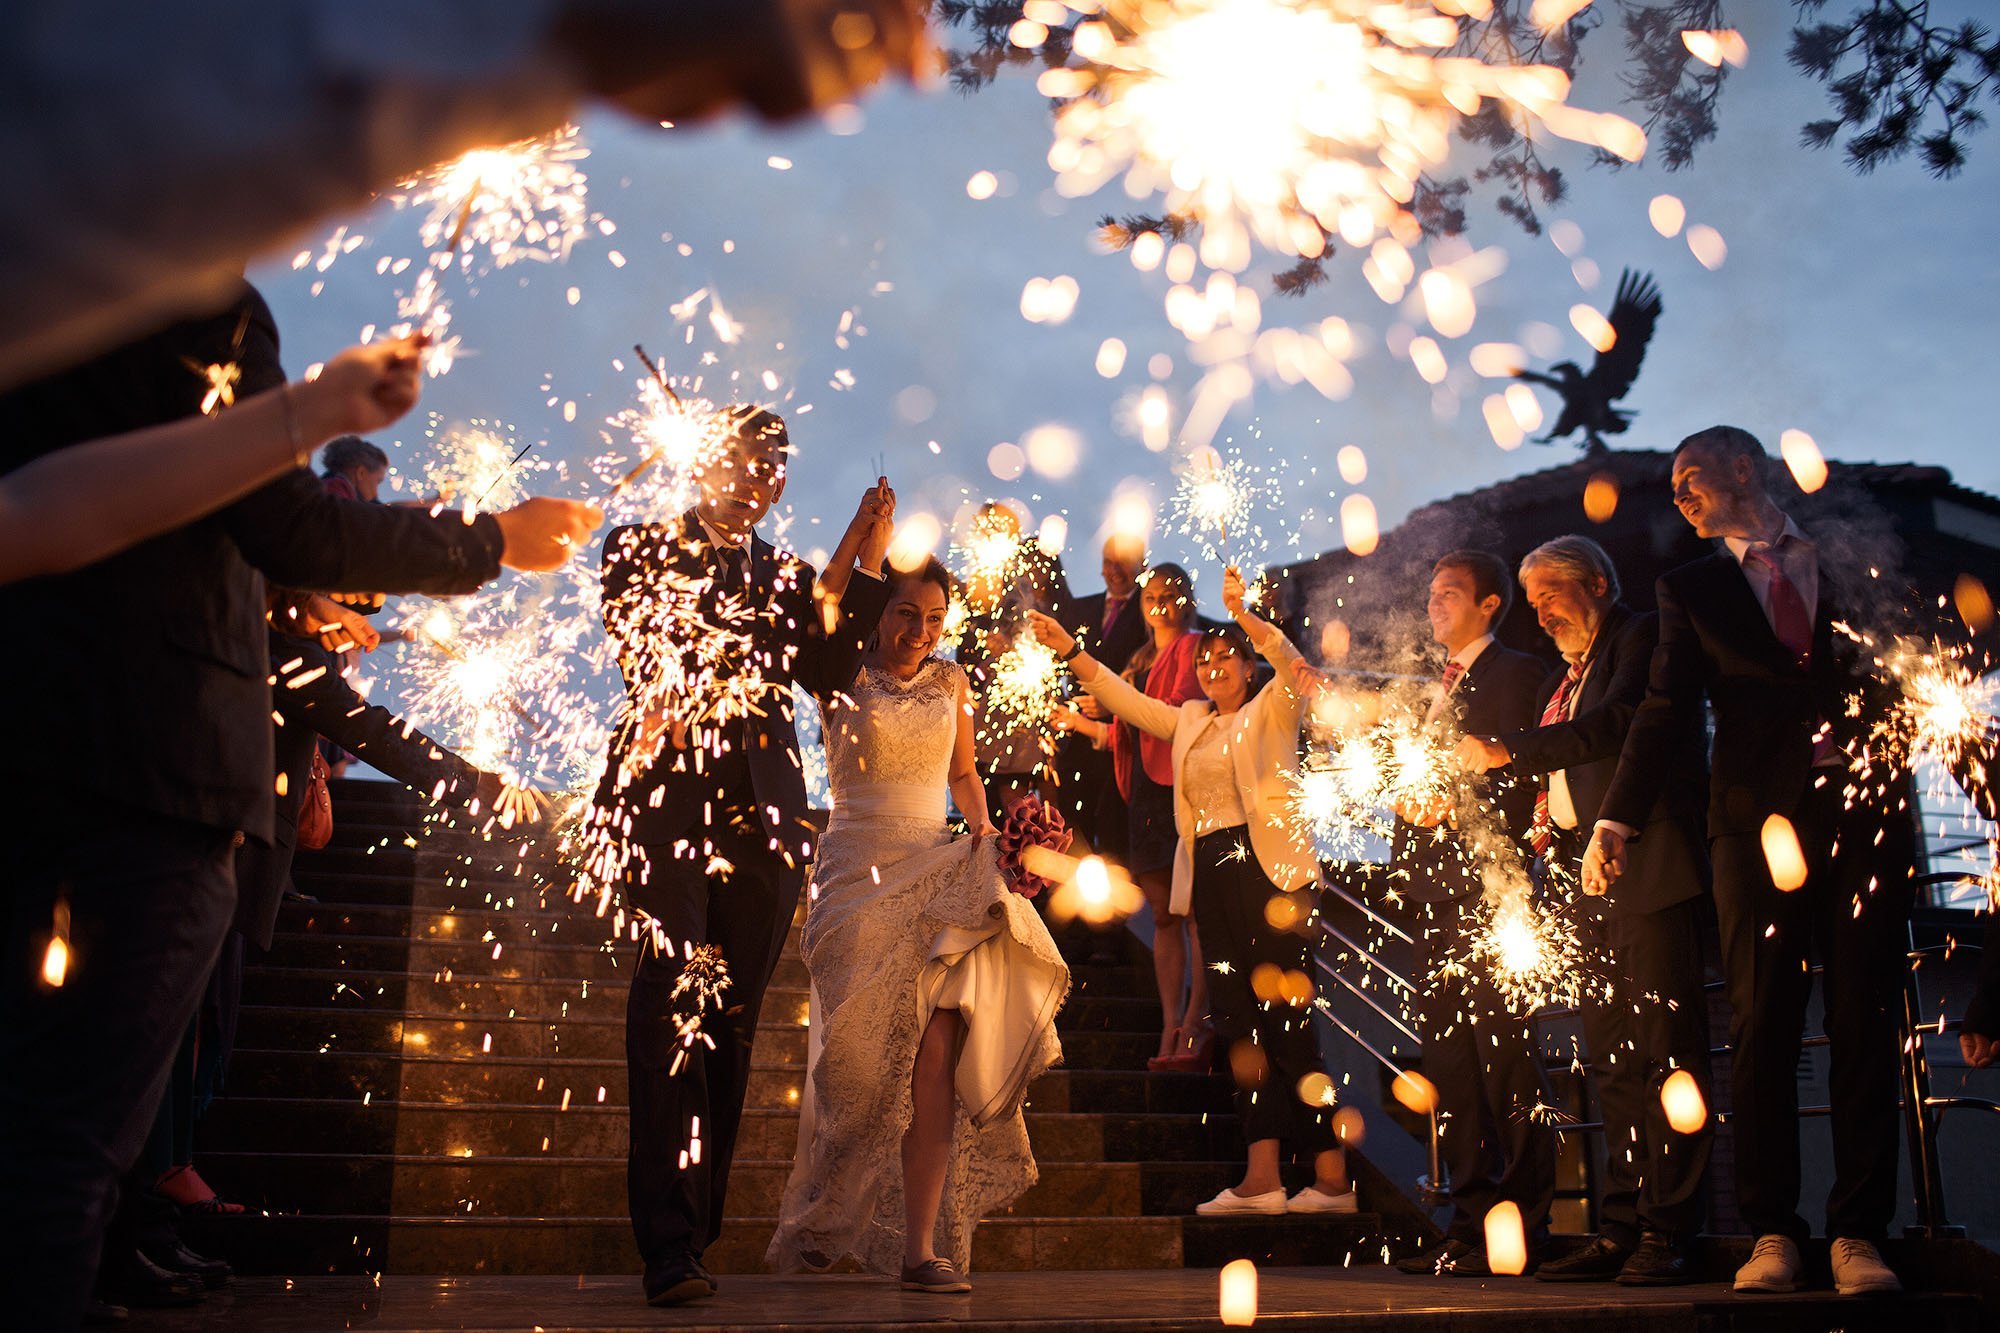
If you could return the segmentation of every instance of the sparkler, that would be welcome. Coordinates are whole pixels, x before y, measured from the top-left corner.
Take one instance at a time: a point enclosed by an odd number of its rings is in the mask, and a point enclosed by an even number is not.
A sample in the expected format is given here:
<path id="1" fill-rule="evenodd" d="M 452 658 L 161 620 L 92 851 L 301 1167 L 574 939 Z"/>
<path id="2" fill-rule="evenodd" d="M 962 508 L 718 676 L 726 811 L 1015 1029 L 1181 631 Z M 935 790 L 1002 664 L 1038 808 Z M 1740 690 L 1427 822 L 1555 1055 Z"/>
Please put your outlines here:
<path id="1" fill-rule="evenodd" d="M 1040 729 L 1060 699 L 1064 670 L 1055 653 L 1030 634 L 1023 633 L 988 667 L 983 694 L 983 729 L 996 738 L 1021 729 Z"/>
<path id="2" fill-rule="evenodd" d="M 545 135 L 501 146 L 476 149 L 401 184 L 390 197 L 398 208 L 430 208 L 419 232 L 426 249 L 454 254 L 464 245 L 487 254 L 496 268 L 524 259 L 559 260 L 585 234 L 589 221 L 586 193 L 587 177 L 575 164 L 588 156 L 577 127 L 571 124 Z"/>
<path id="3" fill-rule="evenodd" d="M 527 488 L 520 465 L 534 442 L 516 449 L 508 438 L 484 422 L 476 421 L 447 431 L 438 437 L 438 455 L 424 464 L 425 485 L 447 501 L 461 500 L 468 520 L 474 513 L 508 509 L 526 498 Z M 530 464 L 532 470 L 546 465 Z"/>
<path id="4" fill-rule="evenodd" d="M 1171 519 L 1177 530 L 1196 541 L 1208 560 L 1227 564 L 1250 565 L 1251 560 L 1232 558 L 1231 550 L 1255 551 L 1261 548 L 1261 530 L 1255 522 L 1257 513 L 1278 500 L 1274 479 L 1233 450 L 1226 458 L 1212 447 L 1201 446 L 1191 453 L 1172 501 Z M 1238 546 L 1231 547 L 1231 528 L 1236 529 Z"/>
<path id="5" fill-rule="evenodd" d="M 1457 790 L 1457 774 L 1450 762 L 1450 750 L 1430 728 L 1415 700 L 1385 695 L 1377 710 L 1331 726 L 1317 725 L 1293 783 L 1292 814 L 1313 837 L 1338 852 L 1359 850 L 1368 838 L 1388 835 L 1391 825 L 1388 813 L 1395 809 L 1436 809 L 1449 804 Z"/>
<path id="6" fill-rule="evenodd" d="M 1990 811 L 1996 799 L 1988 784 L 1989 770 L 2000 750 L 1993 714 L 1994 684 L 1985 678 L 1985 662 L 1975 656 L 1972 646 L 1906 636 L 1881 641 L 1842 622 L 1833 627 L 1871 653 L 1878 678 L 1894 690 L 1894 699 L 1885 709 L 1857 694 L 1847 701 L 1851 713 L 1871 712 L 1868 734 L 1858 753 L 1850 754 L 1849 802 L 1871 792 L 1880 796 L 1897 777 L 1917 774 L 1924 759 L 1935 760 L 1942 771 L 1934 796 L 1944 796 L 1943 788 L 1955 781 L 1981 810 Z"/>
<path id="7" fill-rule="evenodd" d="M 1538 910 L 1530 903 L 1525 881 L 1509 883 L 1496 898 L 1489 887 L 1486 921 L 1471 936 L 1468 964 L 1485 969 L 1502 999 L 1512 1011 L 1524 1015 L 1551 1005 L 1577 1005 L 1594 983 L 1593 972 L 1571 925 L 1556 912 Z M 1490 867 L 1487 873 L 1490 885 L 1495 872 Z"/>
<path id="8" fill-rule="evenodd" d="M 674 389 L 662 370 L 639 346 L 634 349 L 651 374 L 639 384 L 640 404 L 611 418 L 609 423 L 627 436 L 638 456 L 611 453 L 593 463 L 593 468 L 610 487 L 604 500 L 608 511 L 615 509 L 614 521 L 645 521 L 686 508 L 696 498 L 695 481 L 702 467 L 720 456 L 732 438 L 727 416 L 706 399 L 685 397 Z M 637 483 L 653 474 L 643 487 Z"/>
<path id="9" fill-rule="evenodd" d="M 1412 253 L 1424 234 L 1413 208 L 1428 172 L 1446 162 L 1454 130 L 1491 103 L 1518 134 L 1548 132 L 1636 161 L 1645 152 L 1645 133 L 1628 119 L 1569 106 L 1570 77 L 1552 66 L 1505 64 L 1505 43 L 1482 43 L 1458 18 L 1490 8 L 1438 0 L 1385 6 L 1372 0 L 1074 0 L 1050 7 L 1049 23 L 1076 14 L 1065 65 L 1043 72 L 1037 90 L 1061 103 L 1048 159 L 1063 194 L 1081 198 L 1118 179 L 1130 199 L 1156 198 L 1175 240 L 1199 223 L 1199 277 L 1192 244 L 1178 267 L 1169 252 L 1166 314 L 1208 366 L 1202 395 L 1234 402 L 1249 393 L 1252 368 L 1294 384 L 1303 378 L 1336 399 L 1352 389 L 1345 348 L 1325 330 L 1266 329 L 1256 290 L 1233 279 L 1252 265 L 1255 247 L 1294 261 L 1318 261 L 1337 239 L 1366 257 L 1362 275 L 1391 306 L 1415 283 L 1438 330 L 1453 337 L 1472 325 L 1472 278 L 1453 260 L 1420 274 Z M 1165 246 L 1160 232 L 1121 234 L 1141 268 L 1159 266 Z M 1048 27 L 1034 21 L 1015 40 L 1031 48 L 1047 41 Z"/>
<path id="10" fill-rule="evenodd" d="M 670 1076 L 679 1072 L 697 1041 L 714 1049 L 714 1040 L 702 1028 L 709 1007 L 719 1011 L 723 1008 L 722 995 L 732 982 L 720 946 L 708 943 L 689 941 L 685 943 L 682 969 L 670 994 L 679 1045 L 669 1070 Z"/>

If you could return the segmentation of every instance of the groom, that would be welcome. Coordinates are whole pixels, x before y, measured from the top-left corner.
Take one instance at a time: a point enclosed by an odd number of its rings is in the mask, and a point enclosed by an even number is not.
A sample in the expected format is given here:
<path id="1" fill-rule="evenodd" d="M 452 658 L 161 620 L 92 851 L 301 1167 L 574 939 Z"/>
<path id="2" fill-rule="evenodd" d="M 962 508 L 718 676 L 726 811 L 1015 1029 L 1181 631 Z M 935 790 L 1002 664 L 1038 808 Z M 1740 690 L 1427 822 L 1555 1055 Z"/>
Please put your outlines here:
<path id="1" fill-rule="evenodd" d="M 861 636 L 879 620 L 887 592 L 879 577 L 851 578 L 838 607 L 816 608 L 812 568 L 757 537 L 753 530 L 783 493 L 790 450 L 784 422 L 767 408 L 728 408 L 729 436 L 697 478 L 701 498 L 676 521 L 620 527 L 607 538 L 603 569 L 603 614 L 625 676 L 628 705 L 596 797 L 596 814 L 625 844 L 625 902 L 654 918 L 641 946 L 628 1000 L 627 1052 L 630 1108 L 629 1200 L 650 1305 L 676 1305 L 713 1295 L 717 1285 L 700 1260 L 721 1229 L 725 1189 L 750 1073 L 752 1044 L 764 993 L 791 925 L 814 841 L 792 708 L 793 681 L 820 695 L 846 687 L 858 663 Z M 839 550 L 861 550 L 864 571 L 878 567 L 892 527 L 894 495 L 884 484 L 868 492 Z M 703 717 L 702 710 L 754 677 L 765 687 L 750 705 Z"/>

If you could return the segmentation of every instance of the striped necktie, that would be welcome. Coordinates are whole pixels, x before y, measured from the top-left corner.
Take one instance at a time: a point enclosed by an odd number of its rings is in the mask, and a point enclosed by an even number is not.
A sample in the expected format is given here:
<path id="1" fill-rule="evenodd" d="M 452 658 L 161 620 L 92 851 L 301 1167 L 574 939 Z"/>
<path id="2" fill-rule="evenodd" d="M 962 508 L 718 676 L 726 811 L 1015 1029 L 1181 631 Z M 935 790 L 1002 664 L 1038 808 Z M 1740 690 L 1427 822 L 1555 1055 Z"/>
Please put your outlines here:
<path id="1" fill-rule="evenodd" d="M 1570 666 L 1541 715 L 1539 726 L 1546 727 L 1557 724 L 1567 719 L 1570 700 L 1584 673 L 1586 662 L 1580 658 Z M 1548 788 L 1545 784 L 1537 793 L 1529 835 L 1531 846 L 1536 855 L 1544 855 L 1553 841 L 1554 830 L 1550 812 Z"/>

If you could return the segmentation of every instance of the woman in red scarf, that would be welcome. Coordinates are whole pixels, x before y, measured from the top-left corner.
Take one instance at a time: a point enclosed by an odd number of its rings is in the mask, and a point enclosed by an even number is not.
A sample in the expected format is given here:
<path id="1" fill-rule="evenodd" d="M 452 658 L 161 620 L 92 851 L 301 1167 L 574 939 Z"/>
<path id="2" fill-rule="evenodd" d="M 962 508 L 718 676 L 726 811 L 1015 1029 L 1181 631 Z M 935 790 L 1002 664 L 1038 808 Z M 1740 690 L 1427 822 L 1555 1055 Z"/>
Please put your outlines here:
<path id="1" fill-rule="evenodd" d="M 1128 807 L 1129 837 L 1126 866 L 1153 912 L 1155 973 L 1165 1024 L 1158 1054 L 1148 1061 L 1148 1069 L 1204 1070 L 1208 1064 L 1210 1040 L 1205 1021 L 1207 990 L 1192 917 L 1169 913 L 1173 865 L 1178 836 L 1175 826 L 1171 743 L 1143 734 L 1126 722 L 1114 722 L 1108 728 L 1118 791 Z M 1148 569 L 1138 580 L 1141 605 L 1152 638 L 1134 653 L 1123 674 L 1149 696 L 1173 705 L 1203 698 L 1196 672 L 1196 654 L 1200 641 L 1192 582 L 1184 568 L 1167 562 Z M 1057 725 L 1089 734 L 1102 743 L 1104 727 L 1067 710 L 1057 716 Z"/>

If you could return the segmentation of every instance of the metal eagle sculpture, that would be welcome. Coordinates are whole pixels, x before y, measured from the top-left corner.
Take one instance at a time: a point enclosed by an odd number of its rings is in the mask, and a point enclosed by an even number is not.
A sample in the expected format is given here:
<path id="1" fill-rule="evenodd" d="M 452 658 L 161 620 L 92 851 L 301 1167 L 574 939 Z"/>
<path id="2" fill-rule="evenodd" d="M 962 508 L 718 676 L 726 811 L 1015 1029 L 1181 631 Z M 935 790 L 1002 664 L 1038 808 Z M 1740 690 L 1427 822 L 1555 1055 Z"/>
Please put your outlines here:
<path id="1" fill-rule="evenodd" d="M 1634 414 L 1612 406 L 1630 391 L 1664 306 L 1652 275 L 1623 271 L 1608 319 L 1614 337 L 1610 348 L 1600 352 L 1587 375 L 1572 361 L 1557 362 L 1545 373 L 1521 369 L 1514 372 L 1515 377 L 1552 388 L 1564 403 L 1553 428 L 1535 441 L 1544 445 L 1582 430 L 1581 448 L 1586 455 L 1599 455 L 1608 448 L 1602 436 L 1625 433 Z"/>

